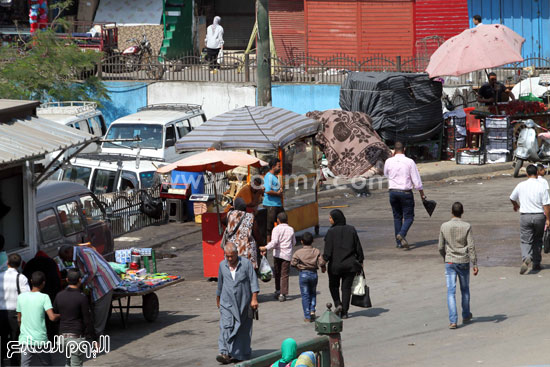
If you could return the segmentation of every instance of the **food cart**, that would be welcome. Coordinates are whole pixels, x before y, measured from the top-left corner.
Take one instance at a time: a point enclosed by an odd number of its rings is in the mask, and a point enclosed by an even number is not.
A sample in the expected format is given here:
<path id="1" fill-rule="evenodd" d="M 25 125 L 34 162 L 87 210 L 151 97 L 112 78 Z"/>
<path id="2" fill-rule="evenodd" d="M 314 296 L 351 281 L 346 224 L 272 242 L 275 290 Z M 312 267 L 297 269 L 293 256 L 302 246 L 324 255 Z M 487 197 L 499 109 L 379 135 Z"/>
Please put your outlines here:
<path id="1" fill-rule="evenodd" d="M 321 155 L 314 141 L 314 136 L 318 131 L 320 122 L 307 117 L 281 108 L 256 106 L 239 108 L 212 118 L 176 142 L 176 151 L 181 152 L 204 150 L 211 148 L 245 151 L 249 154 L 266 161 L 277 156 L 283 163 L 279 178 L 283 188 L 283 206 L 289 218 L 289 224 L 297 231 L 313 227 L 319 233 L 319 222 L 317 198 L 318 177 Z M 218 238 L 209 238 L 217 234 L 210 231 L 205 235 L 206 228 L 203 224 L 203 246 L 205 246 L 205 236 L 209 237 L 207 243 L 221 240 L 221 232 Z M 244 173 L 249 183 L 252 176 L 266 173 L 249 168 Z M 261 222 L 263 233 L 267 224 L 261 209 L 255 219 Z M 213 223 L 203 215 L 203 223 Z M 210 265 L 205 263 L 205 268 Z"/>

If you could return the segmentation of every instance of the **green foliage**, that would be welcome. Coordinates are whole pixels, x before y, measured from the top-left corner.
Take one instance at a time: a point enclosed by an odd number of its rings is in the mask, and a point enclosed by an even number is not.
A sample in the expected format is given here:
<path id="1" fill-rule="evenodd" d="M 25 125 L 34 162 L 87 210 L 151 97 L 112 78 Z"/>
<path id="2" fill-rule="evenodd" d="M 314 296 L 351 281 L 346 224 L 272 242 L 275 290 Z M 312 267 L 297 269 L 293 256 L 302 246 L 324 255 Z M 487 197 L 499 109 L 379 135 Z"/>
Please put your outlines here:
<path id="1" fill-rule="evenodd" d="M 52 29 L 66 28 L 67 23 L 61 19 L 56 19 L 49 30 L 36 32 L 27 43 L 21 40 L 16 44 L 0 47 L 0 98 L 29 99 L 44 101 L 54 100 L 58 101 L 77 100 L 86 100 L 98 102 L 102 99 L 109 100 L 106 88 L 101 80 L 94 75 L 97 63 L 103 56 L 101 52 L 89 51 L 84 51 L 70 40 L 59 37 Z M 71 1 L 55 4 L 57 8 L 68 5 Z"/>

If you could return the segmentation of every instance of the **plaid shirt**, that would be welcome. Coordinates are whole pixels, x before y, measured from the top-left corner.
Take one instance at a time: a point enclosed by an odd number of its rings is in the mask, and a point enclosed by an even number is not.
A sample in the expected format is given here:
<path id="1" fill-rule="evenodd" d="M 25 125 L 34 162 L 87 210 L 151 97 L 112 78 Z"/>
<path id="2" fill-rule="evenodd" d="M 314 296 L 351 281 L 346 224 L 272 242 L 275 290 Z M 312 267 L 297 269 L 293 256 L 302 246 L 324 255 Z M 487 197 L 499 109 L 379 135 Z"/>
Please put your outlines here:
<path id="1" fill-rule="evenodd" d="M 102 256 L 92 248 L 80 246 L 81 247 L 76 246 L 74 249 L 76 262 L 75 263 L 78 268 L 83 275 L 82 280 L 82 284 L 89 285 L 92 291 L 92 297 L 94 302 L 98 300 L 121 283 L 121 279 Z"/>
<path id="2" fill-rule="evenodd" d="M 459 264 L 468 263 L 471 261 L 473 266 L 477 266 L 477 258 L 470 224 L 458 218 L 454 218 L 449 221 L 442 224 L 440 232 L 438 248 L 440 253 L 444 258 L 444 262 Z"/>

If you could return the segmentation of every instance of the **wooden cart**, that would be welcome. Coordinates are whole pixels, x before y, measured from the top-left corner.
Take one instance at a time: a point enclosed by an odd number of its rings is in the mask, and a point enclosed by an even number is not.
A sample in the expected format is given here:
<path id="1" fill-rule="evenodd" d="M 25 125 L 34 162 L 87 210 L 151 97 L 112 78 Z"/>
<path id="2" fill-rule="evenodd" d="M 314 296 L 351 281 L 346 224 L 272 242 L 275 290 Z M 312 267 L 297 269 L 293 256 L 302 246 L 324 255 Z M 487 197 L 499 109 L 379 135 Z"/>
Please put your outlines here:
<path id="1" fill-rule="evenodd" d="M 124 328 L 127 328 L 127 324 L 130 308 L 135 308 L 142 309 L 143 317 L 149 322 L 153 322 L 157 319 L 159 312 L 159 301 L 155 292 L 163 288 L 182 282 L 184 278 L 182 278 L 164 283 L 157 286 L 154 286 L 144 290 L 135 292 L 130 292 L 119 290 L 115 290 L 113 296 L 112 301 L 117 303 L 115 305 L 111 304 L 110 315 L 113 309 L 117 309 L 120 314 L 122 323 Z M 137 296 L 142 296 L 142 305 L 136 306 L 131 304 L 131 298 Z M 126 305 L 123 305 L 122 300 L 123 298 L 127 298 Z"/>

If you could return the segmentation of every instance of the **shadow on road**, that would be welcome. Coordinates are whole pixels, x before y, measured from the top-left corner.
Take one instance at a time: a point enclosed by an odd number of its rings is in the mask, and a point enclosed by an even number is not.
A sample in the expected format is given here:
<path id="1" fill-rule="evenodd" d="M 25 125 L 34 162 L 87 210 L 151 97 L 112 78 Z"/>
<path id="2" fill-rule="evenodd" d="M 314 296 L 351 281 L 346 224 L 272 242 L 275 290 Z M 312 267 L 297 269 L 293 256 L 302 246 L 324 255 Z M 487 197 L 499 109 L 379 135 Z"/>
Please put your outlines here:
<path id="1" fill-rule="evenodd" d="M 409 250 L 414 250 L 414 249 L 438 244 L 438 240 L 429 240 L 425 241 L 422 241 L 411 244 Z"/>
<path id="2" fill-rule="evenodd" d="M 381 308 L 370 308 L 368 309 L 362 310 L 357 312 L 353 312 L 351 313 L 353 317 L 359 316 L 368 317 L 376 317 L 384 313 L 389 312 L 389 309 Z"/>
<path id="3" fill-rule="evenodd" d="M 492 316 L 487 316 L 475 317 L 472 319 L 472 323 L 484 322 L 488 322 L 499 323 L 504 321 L 508 319 L 507 315 L 501 314 L 497 314 Z"/>

